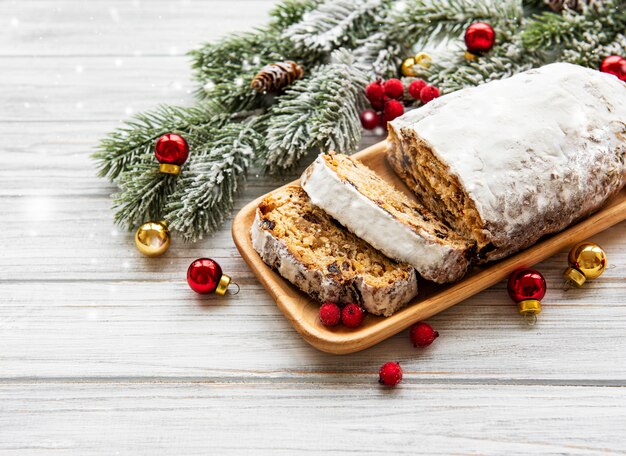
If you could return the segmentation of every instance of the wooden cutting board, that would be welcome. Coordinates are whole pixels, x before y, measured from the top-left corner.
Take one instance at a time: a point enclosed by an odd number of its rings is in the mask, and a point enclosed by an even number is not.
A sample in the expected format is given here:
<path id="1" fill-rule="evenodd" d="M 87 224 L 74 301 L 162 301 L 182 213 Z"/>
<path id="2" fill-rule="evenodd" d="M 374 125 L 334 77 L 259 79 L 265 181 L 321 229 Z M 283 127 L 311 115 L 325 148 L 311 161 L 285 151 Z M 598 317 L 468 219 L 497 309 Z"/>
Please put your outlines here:
<path id="1" fill-rule="evenodd" d="M 246 205 L 235 217 L 232 227 L 233 239 L 241 255 L 275 301 L 282 312 L 306 341 L 321 351 L 336 354 L 347 354 L 368 348 L 407 328 L 417 321 L 424 320 L 505 279 L 517 268 L 531 266 L 602 231 L 626 218 L 626 188 L 595 214 L 559 233 L 545 238 L 533 246 L 506 259 L 480 266 L 474 266 L 462 280 L 453 284 L 441 285 L 419 279 L 419 294 L 403 309 L 387 318 L 368 315 L 361 327 L 354 329 L 342 327 L 329 328 L 322 326 L 318 319 L 319 304 L 285 280 L 263 262 L 252 246 L 250 232 L 257 206 L 263 196 Z M 397 177 L 385 159 L 386 142 L 383 141 L 353 155 L 413 199 L 412 194 Z M 295 180 L 291 185 L 300 183 Z"/>

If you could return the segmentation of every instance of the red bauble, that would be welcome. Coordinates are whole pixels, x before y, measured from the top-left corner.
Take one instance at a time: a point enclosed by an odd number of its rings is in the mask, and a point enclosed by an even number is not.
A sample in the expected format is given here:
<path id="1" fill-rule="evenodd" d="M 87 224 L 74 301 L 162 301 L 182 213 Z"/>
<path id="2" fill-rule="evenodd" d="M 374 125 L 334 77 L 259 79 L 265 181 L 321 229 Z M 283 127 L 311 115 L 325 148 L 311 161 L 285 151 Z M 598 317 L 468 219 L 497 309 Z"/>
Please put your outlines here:
<path id="1" fill-rule="evenodd" d="M 219 264 L 213 260 L 208 258 L 200 258 L 191 263 L 187 271 L 187 281 L 192 290 L 200 294 L 207 294 L 215 292 L 223 276 L 222 270 Z"/>
<path id="2" fill-rule="evenodd" d="M 475 22 L 468 27 L 465 33 L 465 42 L 468 52 L 475 54 L 483 54 L 489 52 L 495 43 L 495 31 L 488 23 L 482 22 Z"/>
<path id="3" fill-rule="evenodd" d="M 155 146 L 155 154 L 158 161 L 163 164 L 168 164 L 182 166 L 188 158 L 189 152 L 189 147 L 186 141 L 182 136 L 175 134 L 166 134 L 157 139 Z"/>
<path id="4" fill-rule="evenodd" d="M 365 109 L 360 115 L 360 120 L 362 125 L 364 129 L 369 130 L 376 128 L 379 124 L 379 116 L 374 110 L 370 109 Z"/>
<path id="5" fill-rule="evenodd" d="M 385 92 L 382 83 L 378 80 L 367 85 L 365 91 L 366 96 L 369 101 L 374 109 L 382 109 L 383 101 Z"/>
<path id="6" fill-rule="evenodd" d="M 517 270 L 512 273 L 508 281 L 507 288 L 509 295 L 514 302 L 518 303 L 518 309 L 521 314 L 536 314 L 541 312 L 541 300 L 544 296 L 546 292 L 546 282 L 542 274 L 535 270 L 527 268 L 523 268 Z"/>
<path id="7" fill-rule="evenodd" d="M 622 81 L 626 81 L 626 59 L 620 56 L 615 55 L 611 55 L 603 59 L 600 66 L 600 71 L 603 72 L 615 75 Z"/>
<path id="8" fill-rule="evenodd" d="M 322 324 L 329 327 L 335 326 L 340 323 L 341 317 L 341 310 L 337 304 L 329 302 L 322 304 L 319 310 L 319 318 Z"/>
<path id="9" fill-rule="evenodd" d="M 440 93 L 437 87 L 430 85 L 425 85 L 420 92 L 420 100 L 425 104 L 440 96 Z"/>
<path id="10" fill-rule="evenodd" d="M 403 103 L 397 100 L 390 100 L 385 103 L 383 114 L 383 125 L 386 126 L 387 122 L 391 121 L 405 113 L 404 112 L 404 107 Z"/>
<path id="11" fill-rule="evenodd" d="M 402 370 L 398 362 L 386 362 L 379 370 L 379 383 L 380 383 L 386 386 L 395 386 L 401 382 L 403 375 Z"/>
<path id="12" fill-rule="evenodd" d="M 427 86 L 427 84 L 424 80 L 420 79 L 416 79 L 411 82 L 408 88 L 408 93 L 409 91 L 410 96 L 416 100 L 420 100 L 420 93 L 423 88 Z"/>
<path id="13" fill-rule="evenodd" d="M 348 327 L 353 328 L 359 327 L 362 323 L 364 319 L 365 315 L 365 311 L 358 305 L 353 303 L 349 303 L 343 308 L 341 316 L 341 320 L 344 325 Z"/>
<path id="14" fill-rule="evenodd" d="M 440 334 L 432 328 L 428 323 L 423 322 L 419 322 L 411 327 L 410 332 L 410 338 L 415 348 L 416 347 L 425 347 L 430 345 Z"/>
<path id="15" fill-rule="evenodd" d="M 404 94 L 404 86 L 400 80 L 395 78 L 393 78 L 384 82 L 383 87 L 385 95 L 392 99 L 401 99 Z"/>

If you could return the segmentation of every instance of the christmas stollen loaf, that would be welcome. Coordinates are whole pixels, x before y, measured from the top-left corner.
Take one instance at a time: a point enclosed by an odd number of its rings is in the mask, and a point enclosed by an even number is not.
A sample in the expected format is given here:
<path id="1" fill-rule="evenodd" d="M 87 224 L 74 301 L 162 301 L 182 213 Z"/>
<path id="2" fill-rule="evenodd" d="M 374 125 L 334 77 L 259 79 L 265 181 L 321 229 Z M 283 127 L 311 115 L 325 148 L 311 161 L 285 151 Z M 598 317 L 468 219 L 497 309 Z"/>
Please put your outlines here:
<path id="1" fill-rule="evenodd" d="M 326 213 L 312 204 L 300 186 L 290 186 L 278 190 L 265 197 L 258 206 L 251 230 L 252 244 L 265 263 L 277 270 L 283 277 L 320 302 L 328 301 L 341 304 L 358 302 L 371 314 L 389 316 L 417 294 L 417 278 L 415 270 L 408 264 L 395 262 L 343 228 Z"/>
<path id="2" fill-rule="evenodd" d="M 395 171 L 433 213 L 467 239 L 476 243 L 478 258 L 482 260 L 498 259 L 536 242 L 541 236 L 564 229 L 574 221 L 597 209 L 612 195 L 618 192 L 626 183 L 626 85 L 614 76 L 567 63 L 557 63 L 524 72 L 510 78 L 455 92 L 437 99 L 390 122 L 387 158 Z"/>
<path id="3" fill-rule="evenodd" d="M 388 183 L 359 161 L 342 154 L 322 154 L 306 169 L 301 178 L 301 184 L 313 204 L 321 208 L 349 230 L 391 258 L 411 264 L 424 279 L 442 283 L 457 280 L 467 271 L 473 251 L 473 245 L 465 240 L 436 218 L 428 209 L 412 200 Z"/>

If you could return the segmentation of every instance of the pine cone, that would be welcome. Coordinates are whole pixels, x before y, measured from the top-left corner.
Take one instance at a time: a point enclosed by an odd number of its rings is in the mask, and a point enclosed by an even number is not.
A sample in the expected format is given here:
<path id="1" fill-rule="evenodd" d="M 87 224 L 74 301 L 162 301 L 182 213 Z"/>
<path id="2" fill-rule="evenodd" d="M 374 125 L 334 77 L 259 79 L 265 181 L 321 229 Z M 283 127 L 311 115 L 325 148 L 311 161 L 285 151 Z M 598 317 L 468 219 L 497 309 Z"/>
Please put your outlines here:
<path id="1" fill-rule="evenodd" d="M 292 84 L 294 81 L 302 78 L 304 74 L 302 67 L 292 61 L 286 61 L 269 64 L 265 66 L 260 71 L 254 78 L 251 83 L 251 87 L 259 93 L 277 92 Z"/>

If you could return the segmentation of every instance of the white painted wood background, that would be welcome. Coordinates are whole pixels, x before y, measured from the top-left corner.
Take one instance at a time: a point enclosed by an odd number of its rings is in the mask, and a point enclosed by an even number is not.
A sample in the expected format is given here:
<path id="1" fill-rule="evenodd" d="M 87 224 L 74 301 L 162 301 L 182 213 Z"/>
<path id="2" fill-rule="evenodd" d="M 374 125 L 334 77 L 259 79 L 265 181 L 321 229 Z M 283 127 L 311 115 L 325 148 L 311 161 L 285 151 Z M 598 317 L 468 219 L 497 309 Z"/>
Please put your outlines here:
<path id="1" fill-rule="evenodd" d="M 114 188 L 97 178 L 90 155 L 99 139 L 130 114 L 164 103 L 191 104 L 193 86 L 185 50 L 234 30 L 245 30 L 266 20 L 272 1 L 212 0 L 200 1 L 0 0 L 0 376 L 0 455 L 45 454 L 285 454 L 621 454 L 626 453 L 626 223 L 593 238 L 605 247 L 614 268 L 580 291 L 559 289 L 566 251 L 539 265 L 550 286 L 537 327 L 524 327 L 502 283 L 431 319 L 441 336 L 428 350 L 413 349 L 405 332 L 362 353 L 341 357 L 324 354 L 308 346 L 294 331 L 236 253 L 227 224 L 215 237 L 192 246 L 176 242 L 163 259 L 145 259 L 136 252 L 129 234 L 113 226 L 110 195 Z M 199 297 L 188 289 L 184 277 L 189 262 L 200 256 L 213 256 L 243 286 L 240 295 L 223 299 Z M 406 379 L 396 390 L 384 390 L 376 383 L 378 366 L 391 359 L 402 362 Z M 237 201 L 237 207 L 284 182 L 254 176 Z"/>

